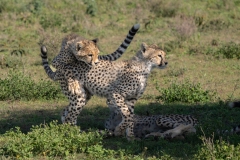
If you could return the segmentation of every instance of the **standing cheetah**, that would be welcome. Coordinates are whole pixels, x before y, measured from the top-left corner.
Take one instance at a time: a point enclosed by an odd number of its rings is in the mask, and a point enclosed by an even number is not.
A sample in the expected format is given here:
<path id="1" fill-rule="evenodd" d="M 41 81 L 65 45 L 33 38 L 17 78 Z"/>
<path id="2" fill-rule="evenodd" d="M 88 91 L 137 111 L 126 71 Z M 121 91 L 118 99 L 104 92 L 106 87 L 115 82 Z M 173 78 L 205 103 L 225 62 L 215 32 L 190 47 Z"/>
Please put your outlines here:
<path id="1" fill-rule="evenodd" d="M 99 50 L 96 44 L 97 44 L 97 39 L 91 40 L 87 40 L 81 37 L 76 34 L 71 34 L 66 36 L 62 41 L 62 43 L 60 51 L 58 55 L 54 58 L 52 62 L 52 66 L 57 69 L 56 72 L 47 72 L 48 76 L 52 79 L 57 80 L 63 78 L 57 76 L 62 74 L 57 74 L 62 71 L 65 65 L 75 63 L 78 61 L 82 61 L 89 65 L 89 66 L 93 66 L 97 64 L 100 60 L 105 60 L 114 61 L 118 59 L 126 50 L 133 39 L 134 35 L 136 34 L 140 27 L 140 25 L 139 24 L 135 24 L 129 31 L 125 39 L 115 52 L 112 53 L 107 55 L 97 55 L 99 54 Z M 74 94 L 78 94 L 78 93 L 80 89 L 78 83 L 73 76 L 69 76 L 69 80 L 67 78 L 68 90 Z M 48 66 L 48 64 L 47 57 L 43 54 L 41 54 L 43 65 L 44 67 Z"/>
<path id="2" fill-rule="evenodd" d="M 100 60 L 98 64 L 93 66 L 90 66 L 85 63 L 81 61 L 76 63 L 67 65 L 63 71 L 65 78 L 59 81 L 63 90 L 67 90 L 65 80 L 71 78 L 70 76 L 76 77 L 78 81 L 80 88 L 79 92 L 82 93 L 77 95 L 72 93 L 68 91 L 68 98 L 70 102 L 69 106 L 64 109 L 62 117 L 62 122 L 76 124 L 77 117 L 82 109 L 90 98 L 94 94 L 108 98 L 107 99 L 107 103 L 111 111 L 116 112 L 121 115 L 122 121 L 115 127 L 114 131 L 114 135 L 118 136 L 126 134 L 129 139 L 134 138 L 133 129 L 133 119 L 134 105 L 136 101 L 140 98 L 144 91 L 147 85 L 146 81 L 153 68 L 158 68 L 162 69 L 166 67 L 168 63 L 165 58 L 166 54 L 165 52 L 155 45 L 147 45 L 146 43 L 142 43 L 141 48 L 131 60 L 125 61 L 112 61 Z M 44 68 L 48 74 L 53 72 L 50 67 L 45 66 Z M 43 55 L 47 55 L 46 48 L 43 46 L 41 50 Z"/>

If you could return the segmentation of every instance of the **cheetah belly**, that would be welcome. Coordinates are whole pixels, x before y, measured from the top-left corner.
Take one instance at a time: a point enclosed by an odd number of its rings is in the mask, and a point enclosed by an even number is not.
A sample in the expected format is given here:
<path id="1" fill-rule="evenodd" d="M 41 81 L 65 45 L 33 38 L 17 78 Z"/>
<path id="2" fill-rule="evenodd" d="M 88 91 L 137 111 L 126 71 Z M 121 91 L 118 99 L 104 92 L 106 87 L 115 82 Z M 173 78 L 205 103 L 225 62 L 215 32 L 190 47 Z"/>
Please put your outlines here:
<path id="1" fill-rule="evenodd" d="M 86 81 L 85 85 L 88 90 L 91 94 L 97 94 L 97 95 L 106 97 L 111 93 L 114 88 L 113 86 L 117 81 L 117 79 L 118 73 L 113 71 L 113 67 L 112 69 L 111 66 L 106 67 L 104 66 L 100 66 L 98 67 L 94 67 L 86 74 L 85 83 Z"/>
<path id="2" fill-rule="evenodd" d="M 145 135 L 150 133 L 152 132 L 156 132 L 161 131 L 161 130 L 157 124 L 156 125 L 156 120 L 154 116 L 152 117 L 140 118 L 141 120 L 136 116 L 134 120 L 134 134 L 136 137 L 140 137 L 141 138 L 145 136 Z"/>

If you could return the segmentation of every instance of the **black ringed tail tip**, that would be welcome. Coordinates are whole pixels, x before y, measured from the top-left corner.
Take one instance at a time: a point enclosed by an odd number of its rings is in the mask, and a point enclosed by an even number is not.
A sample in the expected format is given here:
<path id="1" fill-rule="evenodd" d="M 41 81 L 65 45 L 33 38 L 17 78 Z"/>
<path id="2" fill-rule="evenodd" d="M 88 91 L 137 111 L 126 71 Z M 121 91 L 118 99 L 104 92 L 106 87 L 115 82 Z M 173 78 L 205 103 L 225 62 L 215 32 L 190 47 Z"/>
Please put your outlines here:
<path id="1" fill-rule="evenodd" d="M 42 54 L 47 54 L 47 50 L 45 46 L 42 46 L 41 49 Z"/>
<path id="2" fill-rule="evenodd" d="M 140 24 L 136 24 L 132 27 L 137 30 L 140 28 Z"/>

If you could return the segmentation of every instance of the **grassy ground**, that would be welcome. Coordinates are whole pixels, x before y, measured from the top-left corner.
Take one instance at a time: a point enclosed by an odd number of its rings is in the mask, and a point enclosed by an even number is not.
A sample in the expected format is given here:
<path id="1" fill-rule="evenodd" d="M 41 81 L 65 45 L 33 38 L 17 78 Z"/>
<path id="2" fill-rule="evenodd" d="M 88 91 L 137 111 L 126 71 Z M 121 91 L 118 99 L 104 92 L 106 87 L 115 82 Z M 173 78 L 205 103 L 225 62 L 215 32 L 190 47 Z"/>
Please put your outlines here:
<path id="1" fill-rule="evenodd" d="M 219 0 L 195 1 L 185 0 L 177 1 L 155 0 L 143 1 L 139 0 L 107 1 L 94 0 L 90 1 L 75 1 L 67 0 L 61 1 L 22 0 L 20 4 L 12 0 L 1 0 L 0 5 L 0 71 L 1 79 L 7 78 L 10 71 L 19 72 L 31 77 L 36 83 L 49 80 L 41 65 L 39 44 L 45 44 L 49 49 L 51 59 L 58 53 L 62 38 L 67 34 L 75 32 L 89 39 L 99 38 L 99 48 L 103 54 L 111 53 L 118 47 L 133 24 L 140 23 L 141 27 L 129 48 L 121 59 L 130 59 L 139 48 L 141 42 L 154 43 L 162 47 L 166 51 L 169 64 L 165 70 L 154 69 L 148 81 L 148 86 L 143 96 L 136 105 L 136 114 L 145 115 L 147 110 L 150 114 L 167 114 L 174 113 L 194 115 L 201 122 L 196 134 L 183 141 L 149 140 L 138 142 L 129 142 L 124 138 L 113 138 L 105 139 L 96 143 L 102 146 L 98 151 L 95 147 L 94 152 L 85 152 L 68 155 L 68 159 L 94 159 L 98 158 L 135 159 L 152 159 L 156 158 L 169 159 L 204 159 L 233 158 L 240 155 L 237 145 L 240 141 L 239 137 L 235 135 L 227 136 L 211 136 L 218 129 L 229 129 L 233 125 L 239 125 L 239 109 L 228 109 L 225 104 L 228 100 L 240 99 L 240 82 L 239 43 L 240 28 L 239 24 L 240 16 L 240 4 L 238 0 L 231 1 Z M 54 120 L 60 121 L 60 112 L 69 102 L 64 98 L 53 100 L 44 100 L 40 97 L 33 100 L 23 100 L 9 99 L 0 101 L 0 148 L 3 147 L 4 133 L 18 125 L 23 133 L 28 134 L 32 125 L 47 124 Z M 157 84 L 161 89 L 166 89 L 174 83 L 182 83 L 188 80 L 194 84 L 200 83 L 203 90 L 208 90 L 216 92 L 216 98 L 207 103 L 173 103 L 167 104 L 156 99 L 161 94 L 156 88 Z M 78 125 L 83 129 L 103 129 L 103 124 L 109 112 L 104 99 L 94 96 L 85 107 L 78 119 Z M 50 158 L 42 154 L 33 155 L 33 159 Z M 225 155 L 224 146 L 231 155 Z M 54 159 L 61 159 L 62 156 L 55 155 Z M 234 58 L 225 58 L 234 53 Z"/>

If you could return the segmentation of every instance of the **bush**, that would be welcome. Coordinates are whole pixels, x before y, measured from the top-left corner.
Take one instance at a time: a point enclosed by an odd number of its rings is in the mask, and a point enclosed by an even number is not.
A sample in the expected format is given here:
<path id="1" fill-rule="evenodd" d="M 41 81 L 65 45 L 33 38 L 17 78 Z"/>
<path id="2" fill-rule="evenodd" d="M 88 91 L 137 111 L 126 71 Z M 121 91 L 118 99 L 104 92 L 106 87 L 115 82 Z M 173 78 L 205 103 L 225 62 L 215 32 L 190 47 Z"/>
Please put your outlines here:
<path id="1" fill-rule="evenodd" d="M 45 99 L 47 99 L 45 100 L 62 98 L 63 96 L 61 93 L 61 89 L 51 81 L 47 81 L 41 80 L 37 83 L 33 81 L 30 77 L 31 76 L 26 76 L 22 73 L 18 72 L 10 72 L 7 78 L 5 79 L 0 79 L 0 100 L 21 100 L 19 99 L 26 100 Z"/>
<path id="2" fill-rule="evenodd" d="M 57 14 L 43 14 L 42 16 L 41 14 L 40 21 L 41 22 L 39 22 L 44 29 L 55 27 L 60 27 L 64 21 L 61 15 Z"/>
<path id="3" fill-rule="evenodd" d="M 215 143 L 212 138 L 210 138 L 202 137 L 203 144 L 201 148 L 198 152 L 199 153 L 195 154 L 195 158 L 194 159 L 231 159 L 239 159 L 240 157 L 240 145 L 235 146 L 228 143 L 222 140 L 217 140 Z"/>
<path id="4" fill-rule="evenodd" d="M 92 16 L 96 16 L 97 14 L 98 7 L 97 9 L 97 2 L 96 4 L 95 0 L 84 0 L 84 4 L 87 6 L 86 13 L 87 14 L 91 15 Z"/>
<path id="5" fill-rule="evenodd" d="M 195 84 L 190 82 L 189 80 L 186 81 L 182 83 L 172 83 L 169 87 L 165 89 L 163 87 L 163 89 L 158 86 L 156 86 L 156 89 L 162 94 L 156 98 L 166 103 L 177 102 L 193 103 L 196 102 L 208 102 L 214 98 L 216 94 L 217 93 L 206 90 L 203 90 L 200 84 L 200 83 Z"/>
<path id="6" fill-rule="evenodd" d="M 30 132 L 26 134 L 22 133 L 18 127 L 7 132 L 0 137 L 0 155 L 2 155 L 6 158 L 16 159 L 23 159 L 32 158 L 38 156 L 46 158 L 60 158 L 65 157 L 66 160 L 68 156 L 72 156 L 77 153 L 84 153 L 82 154 L 77 154 L 81 156 L 73 159 L 129 159 L 135 160 L 143 159 L 143 156 L 134 155 L 126 154 L 125 150 L 120 149 L 116 151 L 114 150 L 104 148 L 102 143 L 103 139 L 102 133 L 101 136 L 98 131 L 80 132 L 79 127 L 66 124 L 57 124 L 57 121 L 54 121 L 49 124 L 42 124 L 32 127 Z M 152 157 L 151 159 L 157 159 Z"/>
<path id="7" fill-rule="evenodd" d="M 219 57 L 230 59 L 235 58 L 240 59 L 240 45 L 237 44 L 233 42 L 230 42 L 222 45 L 218 48 L 208 48 L 206 52 L 207 55 L 211 55 L 210 54 L 218 58 L 221 58 Z"/>
<path id="8" fill-rule="evenodd" d="M 25 134 L 20 131 L 19 127 L 16 127 L 15 131 L 12 129 L 6 132 L 3 136 L 2 142 L 0 141 L 4 145 L 1 145 L 0 152 L 1 155 L 9 156 L 13 157 L 22 158 L 31 157 L 39 155 L 46 156 L 68 156 L 69 154 L 86 152 L 89 150 L 90 154 L 92 149 L 88 149 L 92 147 L 92 146 L 99 145 L 103 137 L 99 135 L 98 132 L 90 132 L 88 133 L 84 132 L 80 133 L 79 127 L 66 124 L 59 124 L 55 121 L 48 124 L 42 124 L 32 127 L 30 132 Z"/>
<path id="9" fill-rule="evenodd" d="M 35 14 L 39 13 L 44 6 L 44 2 L 41 0 L 33 0 L 29 2 L 26 6 L 26 7 L 31 13 Z"/>
<path id="10" fill-rule="evenodd" d="M 175 1 L 162 1 L 154 0 L 150 0 L 149 3 L 150 11 L 154 13 L 157 17 L 161 16 L 162 17 L 174 17 L 176 15 L 179 8 L 179 3 L 178 3 Z"/>

